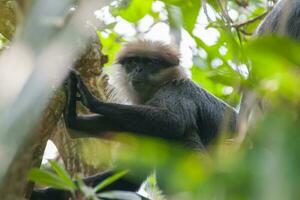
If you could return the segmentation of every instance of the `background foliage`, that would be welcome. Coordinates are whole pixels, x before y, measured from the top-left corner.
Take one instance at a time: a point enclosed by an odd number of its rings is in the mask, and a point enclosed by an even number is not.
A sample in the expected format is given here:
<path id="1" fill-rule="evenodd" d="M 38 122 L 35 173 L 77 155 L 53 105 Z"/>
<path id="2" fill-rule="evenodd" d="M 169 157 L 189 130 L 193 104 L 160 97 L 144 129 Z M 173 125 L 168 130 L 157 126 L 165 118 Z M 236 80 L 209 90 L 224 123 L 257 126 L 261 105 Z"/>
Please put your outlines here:
<path id="1" fill-rule="evenodd" d="M 178 0 L 144 1 L 132 0 L 134 1 L 121 1 L 121 7 L 110 8 L 111 14 L 115 20 L 107 24 L 109 28 L 99 31 L 100 38 L 104 45 L 104 52 L 108 54 L 111 62 L 120 47 L 120 41 L 128 41 L 138 38 L 144 38 L 147 34 L 156 24 L 165 23 L 170 29 L 170 37 L 178 46 L 183 45 L 185 39 L 189 38 L 189 46 L 192 62 L 184 66 L 190 70 L 192 79 L 211 92 L 235 107 L 239 108 L 242 91 L 246 89 L 250 89 L 267 98 L 269 110 L 262 119 L 258 121 L 250 127 L 248 135 L 241 148 L 236 150 L 234 146 L 221 145 L 211 148 L 211 161 L 200 159 L 177 152 L 171 147 L 159 147 L 157 151 L 144 149 L 148 146 L 152 147 L 159 144 L 136 145 L 144 150 L 139 149 L 130 154 L 133 158 L 128 158 L 134 163 L 141 162 L 144 167 L 150 164 L 152 157 L 165 173 L 166 185 L 179 189 L 185 188 L 189 191 L 172 198 L 177 199 L 296 199 L 300 197 L 297 189 L 299 173 L 297 169 L 299 165 L 297 155 L 299 151 L 298 143 L 299 133 L 299 93 L 298 89 L 299 81 L 299 42 L 284 38 L 265 36 L 258 39 L 255 35 L 255 30 L 263 18 L 276 1 L 252 0 L 219 1 L 215 0 L 202 1 L 192 0 L 182 1 Z M 135 33 L 129 36 L 121 33 L 109 25 L 117 26 L 119 19 L 124 20 L 135 29 Z M 143 20 L 149 17 L 153 20 L 148 29 L 140 30 L 139 27 Z M 181 51 L 182 55 L 189 52 Z M 152 154 L 160 156 L 153 158 Z"/>
<path id="2" fill-rule="evenodd" d="M 250 89 L 265 97 L 268 103 L 268 111 L 249 128 L 247 138 L 239 148 L 235 145 L 220 144 L 209 149 L 210 156 L 201 156 L 179 149 L 173 144 L 165 144 L 151 139 L 141 140 L 127 136 L 121 136 L 120 140 L 125 140 L 125 150 L 118 151 L 120 166 L 126 166 L 137 173 L 141 173 L 155 165 L 161 171 L 163 176 L 158 182 L 164 185 L 171 191 L 183 191 L 167 197 L 170 199 L 262 199 L 266 200 L 299 199 L 299 170 L 300 160 L 298 155 L 300 151 L 299 140 L 299 101 L 300 93 L 298 88 L 299 82 L 300 47 L 298 42 L 287 38 L 266 36 L 258 38 L 255 35 L 255 29 L 268 11 L 275 2 L 271 0 L 236 0 L 232 1 L 210 0 L 164 0 L 160 1 L 146 0 L 122 0 L 114 1 L 108 6 L 100 9 L 96 13 L 102 25 L 97 31 L 103 47 L 103 51 L 109 56 L 107 72 L 123 42 L 139 38 L 145 38 L 149 32 L 157 26 L 162 24 L 169 28 L 170 40 L 180 47 L 184 46 L 188 48 L 181 48 L 181 54 L 189 56 L 190 61 L 183 64 L 189 71 L 192 79 L 206 89 L 238 109 L 240 104 L 242 92 L 245 88 Z M 0 46 L 6 41 L 5 37 L 0 37 Z"/>

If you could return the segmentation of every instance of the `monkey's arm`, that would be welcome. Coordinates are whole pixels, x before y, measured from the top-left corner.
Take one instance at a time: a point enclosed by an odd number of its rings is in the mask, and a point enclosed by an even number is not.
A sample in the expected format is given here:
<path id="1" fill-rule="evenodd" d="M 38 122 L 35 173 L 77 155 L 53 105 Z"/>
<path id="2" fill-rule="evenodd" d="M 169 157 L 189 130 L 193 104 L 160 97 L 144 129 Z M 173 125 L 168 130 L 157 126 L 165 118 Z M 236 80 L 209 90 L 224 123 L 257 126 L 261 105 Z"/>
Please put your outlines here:
<path id="1" fill-rule="evenodd" d="M 117 128 L 119 127 L 114 126 L 110 120 L 105 117 L 101 115 L 93 114 L 95 115 L 85 116 L 78 116 L 76 112 L 76 103 L 77 99 L 76 95 L 77 91 L 77 80 L 74 74 L 75 73 L 71 73 L 67 81 L 66 88 L 67 97 L 67 101 L 64 113 L 64 117 L 67 128 L 70 128 L 78 131 L 82 131 L 90 133 L 91 134 L 81 134 L 79 135 L 75 133 L 77 132 L 72 131 L 70 132 L 72 137 L 76 137 L 91 136 L 97 136 L 96 134 L 107 131 L 122 131 Z"/>
<path id="2" fill-rule="evenodd" d="M 71 124 L 77 127 L 70 127 L 81 129 L 81 131 L 102 131 L 102 129 L 106 129 L 106 131 L 122 131 L 159 137 L 167 139 L 175 139 L 179 138 L 183 135 L 185 127 L 177 115 L 164 108 L 141 105 L 135 105 L 135 106 L 101 102 L 94 97 L 82 81 L 78 74 L 77 75 L 73 73 L 73 80 L 75 76 L 83 104 L 92 112 L 99 114 L 97 117 L 82 118 L 76 117 L 75 122 Z M 75 109 L 70 108 L 71 116 L 77 115 Z M 70 100 L 76 98 L 71 96 Z M 68 119 L 72 121 L 72 118 Z"/>

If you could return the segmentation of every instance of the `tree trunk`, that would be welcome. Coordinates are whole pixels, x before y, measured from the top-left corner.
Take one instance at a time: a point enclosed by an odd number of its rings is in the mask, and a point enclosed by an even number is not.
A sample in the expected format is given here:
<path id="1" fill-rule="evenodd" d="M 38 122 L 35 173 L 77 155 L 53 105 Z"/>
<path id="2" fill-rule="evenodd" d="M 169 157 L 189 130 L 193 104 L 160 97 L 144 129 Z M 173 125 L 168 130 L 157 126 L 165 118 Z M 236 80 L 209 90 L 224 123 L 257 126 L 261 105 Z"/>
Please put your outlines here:
<path id="1" fill-rule="evenodd" d="M 94 160 L 95 156 L 102 157 L 106 154 L 109 159 L 111 156 L 111 144 L 94 139 L 71 140 L 68 136 L 62 118 L 62 114 L 65 103 L 65 94 L 63 90 L 58 90 L 53 97 L 45 111 L 40 123 L 19 149 L 11 164 L 9 169 L 5 176 L 3 183 L 0 187 L 0 199 L 11 200 L 25 199 L 23 197 L 29 197 L 33 188 L 34 184 L 27 182 L 27 173 L 33 167 L 39 167 L 41 163 L 47 141 L 52 137 L 59 151 L 61 157 L 65 164 L 68 171 L 72 174 L 79 172 L 86 174 L 92 174 L 107 167 L 111 164 L 108 158 L 105 163 Z M 101 47 L 97 35 L 83 51 L 82 56 L 76 63 L 77 68 L 81 73 L 90 88 L 96 96 L 103 100 L 107 100 L 107 95 L 110 89 L 108 89 L 107 78 L 102 72 L 101 66 L 107 61 L 107 57 L 102 54 L 100 48 Z M 0 31 L 7 39 L 11 39 L 16 29 L 17 20 L 20 13 L 24 13 L 30 6 L 27 1 L 19 1 L 24 3 L 19 6 L 23 10 L 19 12 L 16 1 L 0 0 Z"/>
<path id="2" fill-rule="evenodd" d="M 0 199 L 7 200 L 15 200 L 22 199 L 24 195 L 29 196 L 33 188 L 33 184 L 27 182 L 27 176 L 28 170 L 34 167 L 39 167 L 41 163 L 42 158 L 47 141 L 56 126 L 59 119 L 63 110 L 65 102 L 65 95 L 62 90 L 58 90 L 52 99 L 46 110 L 40 123 L 32 135 L 31 133 L 30 136 L 19 150 L 12 163 L 6 175 L 2 185 L 0 189 Z"/>
<path id="3" fill-rule="evenodd" d="M 114 143 L 103 140 L 90 138 L 78 139 L 71 139 L 68 134 L 63 122 L 61 120 L 54 134 L 52 139 L 56 146 L 68 172 L 73 176 L 77 173 L 80 173 L 86 176 L 94 174 L 104 170 L 111 166 L 112 162 L 112 157 L 113 151 L 116 145 Z M 111 92 L 112 88 L 108 83 L 107 77 L 102 70 L 103 64 L 107 62 L 107 57 L 101 53 L 101 47 L 98 37 L 95 37 L 90 44 L 84 51 L 82 57 L 76 62 L 75 67 L 80 73 L 85 82 L 94 95 L 100 100 L 108 100 L 109 93 Z M 78 112 L 85 114 L 89 112 L 79 103 L 79 107 Z"/>
<path id="4" fill-rule="evenodd" d="M 0 0 L 0 33 L 5 37 L 10 40 L 15 32 L 16 28 L 17 20 L 17 5 L 15 1 L 13 0 Z"/>

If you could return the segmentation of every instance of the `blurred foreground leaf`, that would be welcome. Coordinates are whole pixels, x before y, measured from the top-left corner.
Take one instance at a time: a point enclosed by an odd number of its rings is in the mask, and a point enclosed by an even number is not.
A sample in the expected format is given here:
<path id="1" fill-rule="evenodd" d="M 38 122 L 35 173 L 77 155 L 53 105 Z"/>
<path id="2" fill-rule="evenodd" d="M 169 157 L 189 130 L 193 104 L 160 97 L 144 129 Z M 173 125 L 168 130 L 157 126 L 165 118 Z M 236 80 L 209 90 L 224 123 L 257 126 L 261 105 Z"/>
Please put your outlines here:
<path id="1" fill-rule="evenodd" d="M 74 184 L 70 184 L 69 181 L 66 181 L 61 177 L 53 173 L 40 169 L 34 168 L 29 172 L 28 177 L 29 180 L 36 182 L 40 184 L 50 186 L 57 189 L 67 190 L 73 192 L 74 192 L 76 187 Z"/>
<path id="2" fill-rule="evenodd" d="M 107 178 L 96 186 L 94 189 L 95 192 L 97 192 L 101 190 L 111 184 L 119 179 L 128 173 L 128 170 L 124 170 L 122 171 L 117 173 Z"/>
<path id="3" fill-rule="evenodd" d="M 57 163 L 53 161 L 49 161 L 52 168 L 53 169 L 54 169 L 58 176 L 65 182 L 68 187 L 75 189 L 76 187 L 67 171 L 62 167 L 57 164 Z"/>
<path id="4" fill-rule="evenodd" d="M 165 3 L 179 7 L 181 11 L 182 15 L 184 28 L 189 32 L 192 33 L 193 30 L 199 13 L 201 5 L 201 1 L 199 0 L 187 0 L 183 1 L 177 0 L 163 0 Z M 180 19 L 181 19 L 181 15 L 180 18 L 174 16 L 177 13 L 173 13 L 173 15 L 172 19 L 174 19 L 170 21 L 170 25 L 171 24 L 177 23 L 173 20 L 177 18 Z"/>
<path id="5" fill-rule="evenodd" d="M 130 22 L 136 22 L 141 19 L 147 14 L 150 13 L 152 4 L 152 0 L 145 0 L 141 1 L 137 0 L 126 0 L 128 1 L 123 1 L 123 4 L 116 8 L 112 10 L 112 12 L 114 15 L 118 15 Z"/>

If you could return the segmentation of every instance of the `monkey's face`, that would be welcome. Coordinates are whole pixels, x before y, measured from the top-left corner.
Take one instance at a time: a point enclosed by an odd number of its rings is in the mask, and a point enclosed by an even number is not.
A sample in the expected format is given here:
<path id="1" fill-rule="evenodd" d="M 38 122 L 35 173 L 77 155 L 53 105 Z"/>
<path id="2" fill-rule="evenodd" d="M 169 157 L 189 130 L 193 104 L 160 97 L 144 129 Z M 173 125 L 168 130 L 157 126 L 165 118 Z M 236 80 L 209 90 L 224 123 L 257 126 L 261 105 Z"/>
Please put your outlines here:
<path id="1" fill-rule="evenodd" d="M 120 68 L 119 72 L 119 77 L 122 82 L 120 82 L 122 85 L 125 92 L 129 93 L 136 98 L 133 98 L 137 102 L 145 102 L 165 83 L 172 80 L 177 79 L 181 79 L 186 78 L 186 75 L 182 69 L 179 64 L 180 60 L 180 56 L 176 49 L 172 47 L 174 46 L 164 44 L 164 43 L 156 41 L 138 40 L 139 41 L 132 42 L 125 45 L 118 54 L 116 58 L 116 63 Z"/>
<path id="2" fill-rule="evenodd" d="M 161 64 L 159 60 L 145 57 L 130 57 L 125 60 L 122 64 L 127 74 L 128 82 L 131 87 L 139 93 L 145 93 L 150 92 L 157 87 L 159 83 L 157 81 L 157 76 L 159 76 L 160 71 L 163 70 L 162 64 Z"/>

